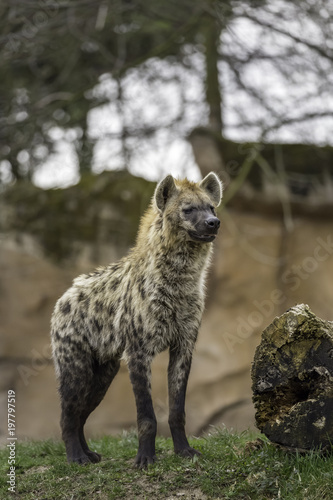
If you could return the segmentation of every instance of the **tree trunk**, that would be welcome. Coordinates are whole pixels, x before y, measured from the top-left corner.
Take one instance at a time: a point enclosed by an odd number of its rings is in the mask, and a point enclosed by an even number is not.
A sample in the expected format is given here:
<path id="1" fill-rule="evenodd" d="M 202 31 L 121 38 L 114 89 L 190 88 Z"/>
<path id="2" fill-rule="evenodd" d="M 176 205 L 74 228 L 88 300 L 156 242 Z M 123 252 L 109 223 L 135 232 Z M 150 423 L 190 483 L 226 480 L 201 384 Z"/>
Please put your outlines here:
<path id="1" fill-rule="evenodd" d="M 85 173 L 90 173 L 92 170 L 93 153 L 94 147 L 94 142 L 88 137 L 87 127 L 83 127 L 83 134 L 82 138 L 80 142 L 80 147 L 77 151 L 79 162 L 79 170 L 81 175 Z"/>
<path id="2" fill-rule="evenodd" d="M 199 127 L 193 130 L 188 138 L 192 148 L 195 160 L 201 172 L 203 177 L 211 171 L 222 174 L 224 169 L 223 159 L 219 145 L 220 140 L 223 130 L 222 107 L 222 100 L 221 89 L 219 79 L 219 70 L 218 66 L 219 58 L 219 47 L 221 42 L 220 37 L 223 27 L 213 14 L 207 12 L 202 24 L 202 33 L 204 38 L 206 75 L 205 82 L 205 94 L 209 112 L 208 119 L 208 123 L 206 127 Z"/>
<path id="3" fill-rule="evenodd" d="M 252 368 L 253 398 L 256 410 L 256 425 L 271 441 L 293 449 L 305 450 L 330 447 L 333 440 L 333 322 L 321 320 L 312 313 L 307 305 L 302 304 L 292 308 L 276 319 L 264 330 L 260 345 L 257 347 Z"/>
<path id="4" fill-rule="evenodd" d="M 219 139 L 216 134 L 209 129 L 204 127 L 197 127 L 189 134 L 188 139 L 191 145 L 194 157 L 203 177 L 205 177 L 209 172 L 214 171 L 223 178 L 224 170 L 225 170 L 222 156 L 219 147 Z"/>
<path id="5" fill-rule="evenodd" d="M 206 94 L 206 98 L 209 108 L 209 128 L 216 133 L 222 134 L 222 102 L 220 85 L 219 80 L 218 62 L 219 58 L 218 48 L 220 43 L 220 39 L 221 29 L 215 18 L 211 15 L 207 15 L 204 24 L 205 50 L 206 74 L 205 88 Z"/>

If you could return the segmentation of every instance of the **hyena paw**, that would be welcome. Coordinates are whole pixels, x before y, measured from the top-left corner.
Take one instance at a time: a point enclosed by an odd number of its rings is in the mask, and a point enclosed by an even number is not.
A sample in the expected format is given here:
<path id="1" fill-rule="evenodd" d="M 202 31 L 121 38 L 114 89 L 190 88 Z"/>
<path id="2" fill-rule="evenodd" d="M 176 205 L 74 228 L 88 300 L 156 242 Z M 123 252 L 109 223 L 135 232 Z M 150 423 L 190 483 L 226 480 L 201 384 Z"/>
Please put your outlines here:
<path id="1" fill-rule="evenodd" d="M 197 455 L 197 456 L 201 456 L 203 454 L 197 450 L 189 446 L 176 451 L 176 455 L 177 454 L 185 458 L 192 458 Z"/>
<path id="2" fill-rule="evenodd" d="M 96 463 L 100 462 L 102 457 L 101 456 L 99 453 L 89 450 L 87 453 L 87 455 L 89 459 L 92 463 Z"/>
<path id="3" fill-rule="evenodd" d="M 68 462 L 71 463 L 76 463 L 81 465 L 85 465 L 91 463 L 92 463 L 92 461 L 88 455 L 84 454 L 80 454 L 80 455 L 68 457 Z"/>
<path id="4" fill-rule="evenodd" d="M 138 468 L 143 469 L 147 469 L 149 465 L 153 464 L 155 462 L 156 458 L 156 456 L 154 455 L 149 455 L 142 453 L 138 452 L 138 453 L 135 459 L 135 466 Z"/>

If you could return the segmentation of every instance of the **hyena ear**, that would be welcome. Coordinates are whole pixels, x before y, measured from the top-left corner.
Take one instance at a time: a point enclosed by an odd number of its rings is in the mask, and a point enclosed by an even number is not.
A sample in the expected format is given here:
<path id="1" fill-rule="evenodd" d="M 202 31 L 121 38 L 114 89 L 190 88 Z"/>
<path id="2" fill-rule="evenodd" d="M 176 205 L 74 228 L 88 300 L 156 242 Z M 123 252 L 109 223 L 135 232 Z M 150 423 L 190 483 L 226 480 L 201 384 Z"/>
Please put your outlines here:
<path id="1" fill-rule="evenodd" d="M 223 185 L 221 181 L 218 177 L 214 172 L 210 172 L 200 183 L 199 186 L 206 191 L 214 203 L 216 207 L 220 204 L 222 199 Z"/>
<path id="2" fill-rule="evenodd" d="M 169 175 L 158 184 L 156 188 L 154 197 L 157 208 L 162 211 L 164 210 L 167 202 L 170 197 L 178 191 L 175 184 L 174 179 L 171 175 Z"/>

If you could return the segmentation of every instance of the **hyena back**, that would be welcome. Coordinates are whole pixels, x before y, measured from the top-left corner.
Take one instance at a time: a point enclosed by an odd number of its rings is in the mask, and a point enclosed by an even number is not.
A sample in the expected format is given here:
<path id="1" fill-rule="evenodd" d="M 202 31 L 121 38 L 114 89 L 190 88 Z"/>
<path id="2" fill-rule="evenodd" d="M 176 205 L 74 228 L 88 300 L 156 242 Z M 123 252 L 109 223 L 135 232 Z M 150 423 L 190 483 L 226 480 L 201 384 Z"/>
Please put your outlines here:
<path id="1" fill-rule="evenodd" d="M 118 262 L 75 279 L 72 286 L 57 302 L 51 321 L 52 346 L 61 402 L 61 427 L 68 461 L 80 463 L 98 462 L 101 456 L 89 449 L 85 439 L 83 429 L 88 416 L 100 403 L 119 368 L 121 357 L 127 362 L 136 402 L 139 446 L 135 464 L 143 468 L 155 460 L 156 421 L 151 398 L 151 363 L 154 355 L 168 348 L 170 353 L 168 372 L 169 406 L 169 424 L 176 453 L 190 457 L 199 452 L 189 446 L 185 433 L 185 396 L 192 355 L 204 307 L 204 283 L 212 247 L 220 222 L 214 213 L 222 198 L 222 184 L 213 172 L 198 184 L 186 180 L 179 181 L 168 175 L 157 187 L 151 204 L 141 221 L 136 244 L 127 256 Z"/>

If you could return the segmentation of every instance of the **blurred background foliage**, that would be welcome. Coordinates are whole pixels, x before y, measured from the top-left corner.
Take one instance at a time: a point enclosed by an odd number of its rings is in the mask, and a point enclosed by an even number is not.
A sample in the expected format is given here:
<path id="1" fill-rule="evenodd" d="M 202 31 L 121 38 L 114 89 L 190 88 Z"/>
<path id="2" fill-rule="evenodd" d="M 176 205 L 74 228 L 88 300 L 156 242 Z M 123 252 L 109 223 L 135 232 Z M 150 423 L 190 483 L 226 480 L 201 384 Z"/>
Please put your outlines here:
<path id="1" fill-rule="evenodd" d="M 135 156 L 142 155 L 148 142 L 152 145 L 187 137 L 200 126 L 221 140 L 268 142 L 293 142 L 325 144 L 331 141 L 333 102 L 331 94 L 333 74 L 333 1 L 301 0 L 297 2 L 256 0 L 177 0 L 166 1 L 160 0 L 3 0 L 0 5 L 1 43 L 0 68 L 0 180 L 2 184 L 21 179 L 33 179 L 34 173 L 55 153 L 59 153 L 59 142 L 68 144 L 67 155 L 80 176 L 96 167 L 99 172 L 108 167 L 106 157 L 118 158 L 112 166 L 129 168 Z M 227 156 L 225 163 L 236 157 L 228 157 L 228 147 L 219 152 Z M 98 151 L 104 148 L 106 152 L 98 164 Z"/>

